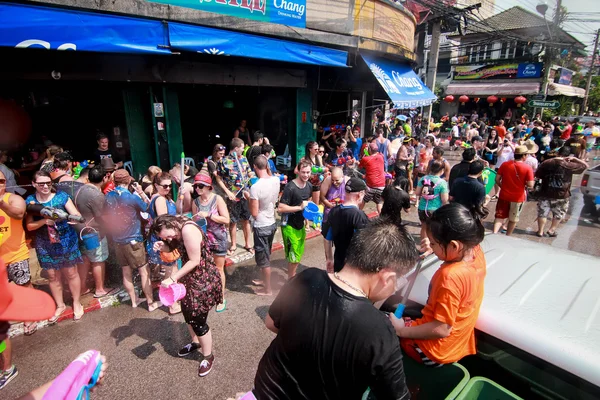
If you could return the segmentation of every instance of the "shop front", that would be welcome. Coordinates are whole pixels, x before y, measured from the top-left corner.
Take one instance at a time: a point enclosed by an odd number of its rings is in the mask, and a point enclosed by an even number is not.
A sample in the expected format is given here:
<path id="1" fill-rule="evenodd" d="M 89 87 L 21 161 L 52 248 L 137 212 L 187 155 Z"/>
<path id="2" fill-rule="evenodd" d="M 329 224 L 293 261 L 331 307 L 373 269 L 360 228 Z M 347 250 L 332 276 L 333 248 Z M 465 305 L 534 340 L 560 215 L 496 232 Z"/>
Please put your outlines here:
<path id="1" fill-rule="evenodd" d="M 441 105 L 440 112 L 443 116 L 446 112 L 450 115 L 471 115 L 474 111 L 480 116 L 486 116 L 492 119 L 506 119 L 510 120 L 516 118 L 521 110 L 521 106 L 532 96 L 540 94 L 542 82 L 542 63 L 514 63 L 510 64 L 488 65 L 470 65 L 456 66 L 453 79 L 445 89 L 444 101 Z"/>
<path id="2" fill-rule="evenodd" d="M 178 23 L 45 7 L 6 3 L 0 5 L 0 54 L 5 62 L 0 65 L 1 80 L 6 81 L 0 88 L 1 105 L 6 103 L 25 111 L 27 121 L 14 131 L 9 123 L 0 128 L 4 141 L 18 146 L 26 159 L 29 147 L 48 139 L 73 151 L 76 159 L 84 159 L 96 148 L 95 137 L 98 132 L 108 134 L 112 145 L 123 160 L 132 161 L 136 174 L 143 173 L 151 164 L 166 168 L 178 160 L 183 149 L 198 161 L 209 155 L 215 143 L 227 144 L 241 120 L 246 120 L 250 129 L 264 131 L 281 151 L 314 138 L 312 115 L 313 97 L 308 79 L 319 69 L 346 68 L 347 53 L 340 50 L 231 31 Z"/>

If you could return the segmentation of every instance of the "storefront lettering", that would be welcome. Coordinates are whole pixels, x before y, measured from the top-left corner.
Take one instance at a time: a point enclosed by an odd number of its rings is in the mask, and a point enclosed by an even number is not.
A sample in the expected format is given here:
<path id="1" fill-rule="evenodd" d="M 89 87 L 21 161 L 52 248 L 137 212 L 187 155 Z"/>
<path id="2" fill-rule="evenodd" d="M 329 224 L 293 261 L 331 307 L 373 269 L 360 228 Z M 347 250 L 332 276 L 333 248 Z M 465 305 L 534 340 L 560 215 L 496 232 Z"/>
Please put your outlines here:
<path id="1" fill-rule="evenodd" d="M 291 1 L 281 0 L 278 3 L 278 0 L 274 0 L 274 6 L 275 8 L 293 12 L 298 14 L 299 16 L 303 16 L 305 11 L 305 6 Z"/>
<path id="2" fill-rule="evenodd" d="M 388 93 L 393 93 L 400 94 L 400 92 L 396 85 L 392 81 L 387 73 L 377 65 L 372 62 L 369 67 L 376 78 L 380 84 L 384 89 Z"/>
<path id="3" fill-rule="evenodd" d="M 398 86 L 402 87 L 411 88 L 417 88 L 422 89 L 422 86 L 418 79 L 413 77 L 404 77 L 395 71 L 392 71 L 392 75 L 394 80 Z"/>
<path id="4" fill-rule="evenodd" d="M 51 47 L 50 43 L 42 40 L 34 39 L 28 39 L 30 40 L 25 40 L 17 44 L 14 48 L 28 48 L 34 46 L 41 46 L 50 51 Z M 76 50 L 76 45 L 72 43 L 64 43 L 57 47 L 57 50 Z"/>
<path id="5" fill-rule="evenodd" d="M 262 0 L 262 2 L 259 0 L 228 0 L 230 1 L 224 0 L 215 0 L 216 4 L 217 3 L 234 7 L 239 7 L 247 9 L 251 11 L 251 12 L 258 11 L 264 15 L 266 12 L 266 0 Z M 212 0 L 200 0 L 200 2 L 209 2 Z"/>

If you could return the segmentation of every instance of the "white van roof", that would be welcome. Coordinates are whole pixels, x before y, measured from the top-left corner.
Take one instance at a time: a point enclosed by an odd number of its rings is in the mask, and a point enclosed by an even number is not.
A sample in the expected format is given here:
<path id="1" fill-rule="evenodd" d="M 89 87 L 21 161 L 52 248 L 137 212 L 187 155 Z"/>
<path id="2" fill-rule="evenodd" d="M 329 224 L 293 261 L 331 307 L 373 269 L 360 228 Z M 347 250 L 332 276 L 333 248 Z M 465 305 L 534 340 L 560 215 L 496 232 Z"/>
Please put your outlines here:
<path id="1" fill-rule="evenodd" d="M 476 327 L 479 330 L 519 348 L 600 387 L 600 259 L 571 251 L 553 248 L 547 245 L 501 235 L 487 235 L 482 245 L 487 263 L 484 299 Z M 422 305 L 427 302 L 429 282 L 441 264 L 438 259 L 434 264 L 421 271 L 409 298 Z"/>

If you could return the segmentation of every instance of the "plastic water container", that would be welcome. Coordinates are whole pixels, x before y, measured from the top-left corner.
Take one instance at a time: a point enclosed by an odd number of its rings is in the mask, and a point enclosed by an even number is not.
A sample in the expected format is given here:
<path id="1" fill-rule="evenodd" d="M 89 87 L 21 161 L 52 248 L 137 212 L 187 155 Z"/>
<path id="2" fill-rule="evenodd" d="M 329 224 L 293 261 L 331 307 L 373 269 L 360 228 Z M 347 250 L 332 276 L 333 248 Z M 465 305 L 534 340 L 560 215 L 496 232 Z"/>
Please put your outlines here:
<path id="1" fill-rule="evenodd" d="M 160 285 L 159 294 L 159 298 L 163 305 L 167 306 L 171 306 L 176 302 L 182 299 L 186 294 L 186 290 L 184 285 L 179 283 L 173 283 L 166 288 Z"/>
<path id="2" fill-rule="evenodd" d="M 98 233 L 94 228 L 88 227 L 84 227 L 80 233 L 80 238 L 84 245 L 87 250 L 92 250 L 97 249 L 100 245 L 100 241 Z M 86 229 L 90 230 L 90 233 L 84 235 L 83 233 Z"/>
<path id="3" fill-rule="evenodd" d="M 199 218 L 195 220 L 195 222 L 202 230 L 205 234 L 207 231 L 207 221 L 205 218 L 199 217 Z"/>
<path id="4" fill-rule="evenodd" d="M 314 220 L 319 214 L 319 209 L 318 205 L 312 202 L 308 202 L 307 206 L 306 207 L 303 212 L 303 214 L 304 218 L 310 221 L 314 221 Z"/>
<path id="5" fill-rule="evenodd" d="M 597 195 L 595 199 L 595 203 L 596 205 L 600 205 L 600 195 Z"/>

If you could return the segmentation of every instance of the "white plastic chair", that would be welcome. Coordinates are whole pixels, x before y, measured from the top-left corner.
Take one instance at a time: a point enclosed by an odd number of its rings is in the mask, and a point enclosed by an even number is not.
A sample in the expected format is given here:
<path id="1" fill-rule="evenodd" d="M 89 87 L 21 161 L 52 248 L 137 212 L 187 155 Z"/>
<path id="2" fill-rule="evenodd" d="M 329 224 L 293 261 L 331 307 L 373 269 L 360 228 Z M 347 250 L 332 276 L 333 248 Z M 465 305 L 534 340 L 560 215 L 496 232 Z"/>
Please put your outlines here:
<path id="1" fill-rule="evenodd" d="M 133 165 L 132 161 L 131 161 L 124 162 L 123 167 L 123 168 L 127 170 L 132 177 L 133 175 Z"/>
<path id="2" fill-rule="evenodd" d="M 187 157 L 183 159 L 185 164 L 194 168 L 196 168 L 194 159 L 190 157 Z"/>

